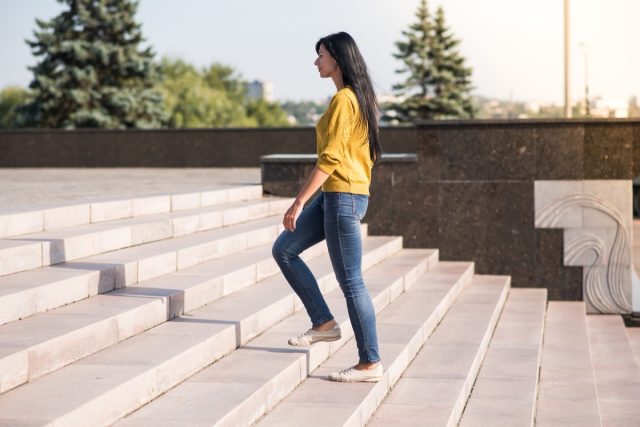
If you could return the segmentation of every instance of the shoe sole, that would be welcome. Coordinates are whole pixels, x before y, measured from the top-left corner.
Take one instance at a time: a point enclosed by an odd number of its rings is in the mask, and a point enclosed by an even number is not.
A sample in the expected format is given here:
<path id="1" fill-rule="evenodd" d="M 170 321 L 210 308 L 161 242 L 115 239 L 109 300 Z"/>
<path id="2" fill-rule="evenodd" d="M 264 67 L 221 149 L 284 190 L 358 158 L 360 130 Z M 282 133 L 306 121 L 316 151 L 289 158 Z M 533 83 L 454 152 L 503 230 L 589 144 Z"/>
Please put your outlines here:
<path id="1" fill-rule="evenodd" d="M 327 342 L 336 341 L 342 338 L 340 337 L 342 336 L 337 336 L 335 337 L 330 337 L 317 339 L 313 341 L 309 344 L 293 344 L 290 342 L 287 343 L 291 346 L 300 347 L 306 347 L 319 342 Z"/>
<path id="2" fill-rule="evenodd" d="M 342 336 L 335 336 L 337 337 L 320 338 L 322 339 L 315 340 L 311 343 L 313 344 L 318 342 L 322 342 L 324 341 L 328 342 L 332 341 L 336 341 L 342 338 L 340 337 Z"/>
<path id="3" fill-rule="evenodd" d="M 337 382 L 353 383 L 360 382 L 364 382 L 373 383 L 378 382 L 383 378 L 381 377 L 374 377 L 370 378 L 357 380 L 341 380 L 328 378 L 330 381 Z"/>

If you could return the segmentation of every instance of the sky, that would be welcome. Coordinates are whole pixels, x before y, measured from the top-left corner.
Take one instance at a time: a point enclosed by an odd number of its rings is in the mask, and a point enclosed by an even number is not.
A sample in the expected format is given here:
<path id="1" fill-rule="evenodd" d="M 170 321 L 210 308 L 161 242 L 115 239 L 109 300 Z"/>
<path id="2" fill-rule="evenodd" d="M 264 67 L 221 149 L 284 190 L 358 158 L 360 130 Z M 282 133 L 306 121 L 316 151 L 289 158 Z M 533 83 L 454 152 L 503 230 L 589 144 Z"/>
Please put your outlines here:
<path id="1" fill-rule="evenodd" d="M 142 25 L 143 34 L 158 56 L 181 58 L 200 67 L 216 62 L 232 66 L 246 80 L 263 80 L 273 83 L 274 97 L 279 100 L 324 100 L 336 91 L 330 80 L 321 80 L 313 63 L 315 59 L 314 45 L 320 37 L 339 31 L 348 31 L 359 45 L 379 94 L 390 94 L 392 85 L 404 78 L 395 72 L 402 64 L 391 55 L 396 51 L 395 42 L 402 39 L 402 33 L 414 20 L 419 0 L 333 0 L 313 1 L 291 0 L 140 0 L 136 18 Z M 563 99 L 563 0 L 428 0 L 428 6 L 433 13 L 438 5 L 443 7 L 448 25 L 461 42 L 460 51 L 473 71 L 474 94 L 503 100 L 530 101 L 561 104 Z M 584 97 L 586 62 L 590 94 L 612 101 L 625 102 L 633 95 L 640 96 L 640 58 L 637 47 L 640 30 L 640 0 L 571 0 L 571 98 L 576 101 Z M 27 86 L 33 76 L 27 67 L 37 62 L 24 40 L 32 37 L 36 18 L 49 19 L 60 12 L 64 6 L 54 0 L 0 0 L 0 88 L 10 85 Z"/>

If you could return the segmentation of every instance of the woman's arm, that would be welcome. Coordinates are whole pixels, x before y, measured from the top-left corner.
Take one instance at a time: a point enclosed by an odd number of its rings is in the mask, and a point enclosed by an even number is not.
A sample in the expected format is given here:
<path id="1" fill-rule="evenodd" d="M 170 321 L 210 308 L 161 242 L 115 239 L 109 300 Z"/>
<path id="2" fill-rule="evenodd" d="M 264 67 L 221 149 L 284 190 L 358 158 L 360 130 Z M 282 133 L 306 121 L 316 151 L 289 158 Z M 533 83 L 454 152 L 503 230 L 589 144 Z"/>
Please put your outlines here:
<path id="1" fill-rule="evenodd" d="M 291 231 L 295 230 L 296 221 L 301 212 L 304 205 L 316 192 L 328 178 L 328 174 L 324 172 L 316 166 L 299 192 L 291 206 L 284 215 L 283 224 L 286 230 Z"/>

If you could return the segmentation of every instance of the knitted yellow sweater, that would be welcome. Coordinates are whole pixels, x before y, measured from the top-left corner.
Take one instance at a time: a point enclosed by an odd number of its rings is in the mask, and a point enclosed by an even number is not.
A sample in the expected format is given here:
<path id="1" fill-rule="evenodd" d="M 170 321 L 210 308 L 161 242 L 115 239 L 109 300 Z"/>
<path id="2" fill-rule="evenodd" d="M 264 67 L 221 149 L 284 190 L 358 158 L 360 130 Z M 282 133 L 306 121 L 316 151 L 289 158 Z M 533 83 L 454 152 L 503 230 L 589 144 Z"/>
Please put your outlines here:
<path id="1" fill-rule="evenodd" d="M 326 192 L 344 192 L 358 194 L 369 195 L 369 188 L 373 163 L 370 158 L 367 126 L 361 114 L 356 96 L 351 87 L 345 87 L 337 92 L 333 97 L 327 110 L 319 120 L 316 126 L 317 148 L 318 159 L 317 168 L 330 175 L 323 185 L 322 190 Z"/>

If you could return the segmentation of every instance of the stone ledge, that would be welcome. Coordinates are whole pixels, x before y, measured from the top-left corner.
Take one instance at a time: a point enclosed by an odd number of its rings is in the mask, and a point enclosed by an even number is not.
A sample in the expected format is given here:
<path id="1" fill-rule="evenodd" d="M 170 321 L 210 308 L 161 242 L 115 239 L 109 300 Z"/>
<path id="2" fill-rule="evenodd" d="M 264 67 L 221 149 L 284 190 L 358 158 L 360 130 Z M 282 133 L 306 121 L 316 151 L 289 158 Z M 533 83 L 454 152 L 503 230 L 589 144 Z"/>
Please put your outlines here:
<path id="1" fill-rule="evenodd" d="M 260 157 L 260 163 L 315 163 L 317 160 L 317 155 L 313 154 L 273 154 L 271 155 L 265 155 Z M 418 162 L 417 154 L 405 153 L 383 153 L 379 161 L 385 163 L 392 162 Z"/>

